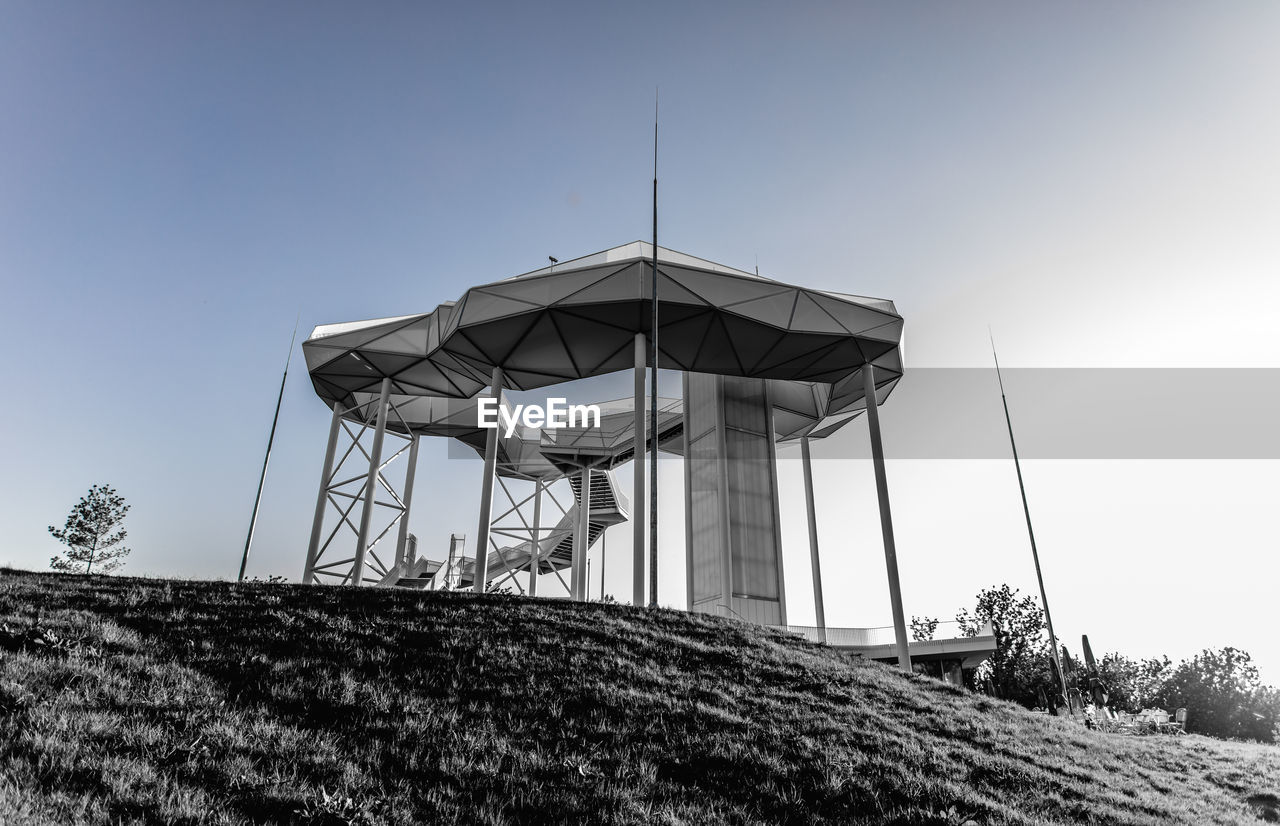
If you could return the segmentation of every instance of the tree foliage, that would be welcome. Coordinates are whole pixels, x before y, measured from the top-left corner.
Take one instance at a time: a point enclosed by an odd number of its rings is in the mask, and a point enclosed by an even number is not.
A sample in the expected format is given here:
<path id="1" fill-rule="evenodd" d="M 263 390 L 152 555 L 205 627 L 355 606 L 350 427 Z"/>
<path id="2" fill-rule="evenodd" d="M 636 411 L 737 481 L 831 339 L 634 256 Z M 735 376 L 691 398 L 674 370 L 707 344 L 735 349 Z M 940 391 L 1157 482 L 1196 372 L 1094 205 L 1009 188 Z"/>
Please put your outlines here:
<path id="1" fill-rule="evenodd" d="M 926 616 L 922 617 L 912 616 L 910 623 L 911 636 L 913 641 L 927 641 L 933 639 L 939 624 L 939 619 Z"/>
<path id="2" fill-rule="evenodd" d="M 1136 660 L 1118 653 L 1108 653 L 1098 662 L 1099 677 L 1108 696 L 1108 706 L 1114 709 L 1134 713 L 1159 705 L 1162 700 L 1161 690 L 1166 678 L 1172 670 L 1172 661 L 1166 656 Z"/>
<path id="3" fill-rule="evenodd" d="M 1049 664 L 1050 658 L 1043 613 L 1034 597 L 1023 595 L 1006 584 L 979 592 L 973 612 L 963 608 L 955 617 L 964 636 L 977 636 L 989 622 L 996 639 L 996 652 L 988 659 L 990 680 L 998 696 L 1021 703 L 1029 707 L 1036 705 L 1042 692 L 1050 696 L 1058 694 Z"/>
<path id="4" fill-rule="evenodd" d="M 1100 665 L 1100 672 L 1110 696 L 1109 704 L 1114 708 L 1134 712 L 1153 707 L 1169 710 L 1184 708 L 1188 709 L 1187 730 L 1216 737 L 1259 740 L 1274 743 L 1280 719 L 1280 690 L 1262 685 L 1249 653 L 1232 647 L 1207 650 L 1174 666 L 1167 656 L 1137 661 L 1119 654 L 1107 654 Z"/>
<path id="5" fill-rule="evenodd" d="M 1280 742 L 1280 689 L 1262 685 L 1250 655 L 1238 648 L 1208 649 L 1175 665 L 1167 656 L 1136 660 L 1118 653 L 1107 653 L 1098 663 L 1096 679 L 1105 692 L 1108 706 L 1119 711 L 1138 712 L 1152 707 L 1171 711 L 1187 708 L 1187 731 L 1216 737 Z M 1061 693 L 1053 675 L 1043 614 L 1036 598 L 1023 595 L 1003 584 L 978 593 L 974 610 L 962 609 L 956 617 L 964 636 L 977 636 L 989 622 L 996 638 L 996 651 L 973 675 L 978 689 L 989 679 L 997 696 L 1031 706 Z M 1062 657 L 1068 684 L 1086 693 L 1093 677 L 1080 663 L 1072 669 L 1070 655 L 1064 645 Z"/>
<path id="6" fill-rule="evenodd" d="M 1276 690 L 1261 685 L 1258 673 L 1248 653 L 1231 647 L 1208 649 L 1176 666 L 1163 682 L 1161 694 L 1167 708 L 1185 707 L 1189 709 L 1188 730 L 1223 737 L 1272 741 L 1277 723 L 1277 713 L 1280 709 Z"/>
<path id="7" fill-rule="evenodd" d="M 48 529 L 55 539 L 67 546 L 67 550 L 51 558 L 50 565 L 54 570 L 75 573 L 108 573 L 121 567 L 131 550 L 121 544 L 128 534 L 121 525 L 130 508 L 110 485 L 93 485 L 72 509 L 62 530 L 49 525 Z"/>

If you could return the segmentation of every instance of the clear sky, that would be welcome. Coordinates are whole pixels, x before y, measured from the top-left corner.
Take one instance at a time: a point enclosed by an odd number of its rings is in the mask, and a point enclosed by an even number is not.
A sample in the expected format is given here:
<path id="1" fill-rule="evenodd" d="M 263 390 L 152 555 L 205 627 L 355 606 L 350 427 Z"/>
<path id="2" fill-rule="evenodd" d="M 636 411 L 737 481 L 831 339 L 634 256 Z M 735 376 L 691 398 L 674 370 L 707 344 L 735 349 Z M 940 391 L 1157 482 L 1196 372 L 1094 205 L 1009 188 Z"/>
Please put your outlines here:
<path id="1" fill-rule="evenodd" d="M 6 471 L 0 478 L 0 564 L 42 569 L 59 547 L 46 532 L 93 483 L 110 482 L 131 502 L 129 574 L 234 578 L 291 327 L 427 311 L 474 285 L 649 236 L 654 88 L 661 89 L 661 244 L 795 284 L 893 298 L 906 319 L 909 367 L 988 367 L 990 323 L 1007 365 L 1023 368 L 1255 368 L 1261 403 L 1275 405 L 1280 350 L 1280 5 L 1263 3 L 939 3 L 637 4 L 5 3 L 0 29 L 0 293 L 10 346 L 1 368 Z M 1252 652 L 1269 682 L 1280 685 L 1280 646 L 1275 639 L 1277 452 L 1187 459 L 1180 436 L 1238 435 L 1256 400 L 1189 384 L 1172 420 L 1149 419 L 1170 433 L 1167 458 L 1043 451 L 1024 466 L 1058 632 L 1075 649 L 1086 632 L 1097 650 L 1183 658 L 1207 646 L 1237 645 Z M 888 466 L 907 613 L 950 617 L 982 587 L 1007 582 L 1030 594 L 1036 589 L 1011 463 L 992 457 L 895 459 Z M 860 422 L 815 449 L 829 623 L 881 626 L 890 622 L 870 465 L 854 456 L 866 430 Z M 329 415 L 312 391 L 296 347 L 250 573 L 300 575 Z M 449 532 L 474 533 L 480 463 L 448 459 L 443 443 L 423 444 L 413 528 L 426 555 L 443 556 Z M 1071 430 L 1075 411 L 1103 430 L 1112 417 L 1133 427 L 1131 403 L 1083 387 L 1043 418 L 1032 382 L 1009 387 L 1019 437 L 1042 445 Z M 924 420 L 966 438 L 948 398 L 907 389 L 883 408 L 889 452 L 907 456 Z M 791 621 L 808 622 L 811 606 L 798 461 L 782 467 Z M 663 601 L 683 602 L 679 461 L 664 462 Z M 966 415 L 999 433 L 999 397 L 987 373 L 988 397 Z M 630 593 L 621 556 L 609 589 Z M 618 528 L 608 546 L 625 549 L 630 528 Z"/>

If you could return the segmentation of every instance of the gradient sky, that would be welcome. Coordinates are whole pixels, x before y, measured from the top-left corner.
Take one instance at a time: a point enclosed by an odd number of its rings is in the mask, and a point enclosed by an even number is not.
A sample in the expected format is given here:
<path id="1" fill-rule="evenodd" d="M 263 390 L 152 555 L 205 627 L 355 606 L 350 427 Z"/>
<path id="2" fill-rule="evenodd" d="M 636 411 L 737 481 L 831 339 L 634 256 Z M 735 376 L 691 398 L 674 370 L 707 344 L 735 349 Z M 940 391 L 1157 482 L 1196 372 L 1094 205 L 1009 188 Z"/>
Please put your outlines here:
<path id="1" fill-rule="evenodd" d="M 6 2 L 0 25 L 0 289 L 11 346 L 1 368 L 7 471 L 0 480 L 0 564 L 40 569 L 59 547 L 46 532 L 93 483 L 109 482 L 130 500 L 130 574 L 234 578 L 291 327 L 428 311 L 474 285 L 649 236 L 654 89 L 661 95 L 661 244 L 795 284 L 893 298 L 906 320 L 909 367 L 988 367 L 990 324 L 1007 365 L 1018 367 L 1280 368 L 1280 4 L 1019 3 L 559 4 L 183 4 Z M 1269 682 L 1280 685 L 1280 645 L 1274 640 L 1276 459 L 1184 459 L 1172 439 L 1168 459 L 1030 459 L 1024 467 L 1058 633 L 1075 651 L 1084 632 L 1097 650 L 1184 658 L 1209 645 L 1249 649 Z M 1030 594 L 1036 588 L 1011 462 L 995 458 L 891 461 L 889 473 L 907 613 L 950 617 L 982 587 L 1007 582 Z M 871 469 L 850 446 L 866 437 L 861 421 L 816 449 L 816 476 L 830 624 L 881 626 L 890 622 Z M 300 575 L 329 419 L 295 350 L 250 573 Z M 443 556 L 449 532 L 474 534 L 480 462 L 449 459 L 443 442 L 423 444 L 413 525 L 426 555 Z M 811 606 L 798 461 L 782 463 L 791 621 L 808 622 Z M 679 463 L 664 462 L 662 601 L 683 602 Z M 1211 385 L 1188 387 L 1176 428 L 1207 434 L 1234 426 Z M 1009 387 L 1019 437 L 1043 441 L 1072 419 L 1043 420 Z M 893 452 L 895 401 L 948 422 L 949 400 L 910 398 L 905 387 L 884 407 L 885 437 Z M 1121 418 L 1120 402 L 1085 389 L 1065 409 Z M 1000 427 L 998 390 L 991 383 L 985 425 Z M 621 556 L 609 589 L 630 593 Z M 625 550 L 630 528 L 618 528 L 608 544 Z M 1274 397 L 1275 372 L 1256 373 Z"/>

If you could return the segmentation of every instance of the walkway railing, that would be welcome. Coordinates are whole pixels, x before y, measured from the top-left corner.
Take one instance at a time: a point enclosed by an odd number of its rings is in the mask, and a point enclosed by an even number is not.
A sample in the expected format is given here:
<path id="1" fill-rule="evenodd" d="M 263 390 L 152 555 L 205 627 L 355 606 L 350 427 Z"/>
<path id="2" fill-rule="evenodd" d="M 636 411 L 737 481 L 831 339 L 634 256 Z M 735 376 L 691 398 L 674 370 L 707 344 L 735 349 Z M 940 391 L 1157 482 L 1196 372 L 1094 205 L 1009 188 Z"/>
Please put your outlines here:
<path id="1" fill-rule="evenodd" d="M 860 628 L 827 626 L 826 631 L 826 641 L 828 645 L 844 647 L 869 647 L 891 645 L 896 643 L 894 626 Z M 939 622 L 931 637 L 934 640 L 965 638 L 958 622 L 952 621 Z M 802 637 L 812 642 L 820 642 L 820 629 L 815 626 L 788 625 L 783 627 L 789 632 Z M 980 629 L 978 636 L 992 636 L 994 632 L 989 622 Z M 911 642 L 917 642 L 911 636 L 910 629 L 907 636 Z"/>

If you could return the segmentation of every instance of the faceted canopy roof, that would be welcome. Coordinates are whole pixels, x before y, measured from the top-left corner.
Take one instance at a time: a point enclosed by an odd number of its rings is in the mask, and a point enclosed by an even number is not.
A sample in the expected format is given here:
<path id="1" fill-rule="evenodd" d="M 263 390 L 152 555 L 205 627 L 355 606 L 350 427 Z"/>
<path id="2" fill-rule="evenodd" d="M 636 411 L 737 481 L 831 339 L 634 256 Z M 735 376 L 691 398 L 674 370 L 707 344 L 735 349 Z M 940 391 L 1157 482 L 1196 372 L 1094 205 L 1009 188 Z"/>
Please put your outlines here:
<path id="1" fill-rule="evenodd" d="M 634 334 L 651 332 L 652 246 L 644 242 L 633 243 L 469 290 L 457 301 L 443 304 L 427 314 L 318 326 L 302 345 L 315 390 L 330 406 L 341 400 L 348 409 L 390 377 L 393 395 L 470 399 L 487 388 L 494 366 L 503 368 L 506 388 L 527 390 L 634 367 Z M 659 366 L 666 369 L 773 379 L 775 406 L 783 416 L 793 410 L 796 428 L 813 428 L 814 420 L 862 406 L 861 367 L 876 364 L 877 396 L 886 395 L 902 374 L 901 351 L 903 321 L 890 301 L 796 287 L 658 247 Z"/>

